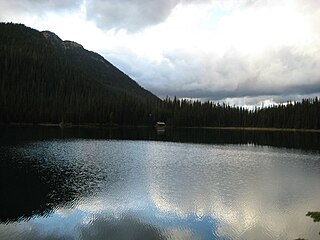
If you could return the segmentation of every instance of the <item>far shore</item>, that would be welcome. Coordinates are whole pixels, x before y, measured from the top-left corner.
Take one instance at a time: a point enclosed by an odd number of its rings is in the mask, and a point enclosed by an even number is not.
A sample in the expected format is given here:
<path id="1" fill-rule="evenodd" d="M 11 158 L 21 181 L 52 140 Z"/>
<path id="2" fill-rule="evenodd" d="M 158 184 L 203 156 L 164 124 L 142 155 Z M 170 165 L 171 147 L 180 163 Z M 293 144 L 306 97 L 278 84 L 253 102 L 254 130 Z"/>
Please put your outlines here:
<path id="1" fill-rule="evenodd" d="M 198 128 L 207 129 L 226 130 L 251 131 L 275 131 L 292 132 L 316 132 L 320 133 L 320 129 L 303 129 L 285 128 L 272 128 L 254 127 L 187 127 L 190 128 Z"/>
<path id="2" fill-rule="evenodd" d="M 108 123 L 102 124 L 89 123 L 85 124 L 59 123 L 61 124 L 53 123 L 0 123 L 0 126 L 40 126 L 49 127 L 72 128 L 77 128 L 75 127 L 82 128 L 122 128 L 120 127 L 127 128 L 131 127 L 134 128 L 150 128 L 154 126 L 142 125 L 121 125 Z M 205 127 L 203 126 L 199 127 L 195 126 L 191 127 L 179 126 L 166 126 L 166 128 L 173 128 L 196 129 L 202 129 L 225 130 L 248 131 L 272 131 L 277 132 L 275 131 L 290 132 L 313 132 L 320 133 L 320 129 L 304 129 L 282 128 L 275 128 L 253 127 Z"/>

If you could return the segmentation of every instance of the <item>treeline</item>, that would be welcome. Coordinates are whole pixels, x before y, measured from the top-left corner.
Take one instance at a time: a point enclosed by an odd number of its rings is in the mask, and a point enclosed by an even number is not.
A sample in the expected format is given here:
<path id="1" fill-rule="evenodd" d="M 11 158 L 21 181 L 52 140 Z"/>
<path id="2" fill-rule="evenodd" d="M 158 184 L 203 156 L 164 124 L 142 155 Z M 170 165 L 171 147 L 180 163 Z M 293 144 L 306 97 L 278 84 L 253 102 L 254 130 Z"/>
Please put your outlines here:
<path id="1" fill-rule="evenodd" d="M 253 110 L 210 102 L 206 102 L 172 99 L 161 100 L 142 88 L 127 76 L 115 68 L 99 55 L 69 44 L 67 49 L 60 39 L 51 41 L 44 34 L 23 25 L 0 23 L 0 123 L 58 123 L 86 124 L 90 123 L 126 125 L 154 125 L 156 121 L 164 121 L 171 126 L 250 127 L 299 128 L 320 129 L 320 104 L 318 98 L 264 108 L 257 108 Z"/>
<path id="2" fill-rule="evenodd" d="M 165 106 L 163 110 L 165 112 L 164 117 L 168 124 L 174 126 L 223 127 L 249 127 L 272 128 L 320 129 L 320 102 L 317 97 L 313 99 L 304 99 L 300 102 L 296 102 L 288 101 L 287 103 L 263 108 L 248 109 L 241 107 L 232 106 L 225 104 L 221 104 L 208 101 L 206 102 L 174 99 L 172 100 L 168 98 L 163 102 Z"/>
<path id="3" fill-rule="evenodd" d="M 58 63 L 53 60 L 42 57 L 35 61 L 28 56 L 23 56 L 15 57 L 9 53 L 3 54 L 3 49 L 0 48 L 1 55 L 0 62 L 0 122 L 7 123 L 17 122 L 20 123 L 59 123 L 63 122 L 76 124 L 91 123 L 115 123 L 123 125 L 127 125 L 148 124 L 145 120 L 158 100 L 149 99 L 134 95 L 126 90 L 107 88 L 98 83 L 94 83 L 84 75 L 68 68 L 66 63 Z M 42 65 L 51 65 L 49 69 Z"/>
<path id="4" fill-rule="evenodd" d="M 154 105 L 161 100 L 139 86 L 125 75 L 98 55 L 80 48 L 66 48 L 58 42 L 49 41 L 42 33 L 23 25 L 11 24 L 0 24 L 0 123 L 59 123 L 63 122 L 76 124 L 91 123 L 114 123 L 124 125 L 151 124 L 149 114 Z M 81 57 L 83 66 L 87 64 L 87 68 L 81 70 L 74 57 L 79 55 L 77 62 Z M 118 81 L 118 85 L 111 81 Z M 96 62 L 97 68 L 92 65 Z"/>

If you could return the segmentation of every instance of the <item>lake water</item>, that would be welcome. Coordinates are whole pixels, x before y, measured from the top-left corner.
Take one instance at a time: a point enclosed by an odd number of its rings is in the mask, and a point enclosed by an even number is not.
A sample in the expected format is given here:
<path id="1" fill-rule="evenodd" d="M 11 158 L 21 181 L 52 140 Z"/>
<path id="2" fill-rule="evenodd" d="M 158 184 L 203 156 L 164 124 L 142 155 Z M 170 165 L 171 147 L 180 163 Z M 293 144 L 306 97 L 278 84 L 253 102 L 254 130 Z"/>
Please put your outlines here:
<path id="1" fill-rule="evenodd" d="M 33 239 L 200 239 L 319 239 L 320 223 L 314 223 L 310 217 L 305 216 L 308 211 L 320 211 L 320 133 L 280 132 L 263 132 L 197 129 L 168 129 L 164 132 L 158 133 L 153 129 L 79 129 L 75 128 L 63 129 L 52 127 L 1 127 L 0 144 L 1 187 L 0 212 L 0 240 Z"/>

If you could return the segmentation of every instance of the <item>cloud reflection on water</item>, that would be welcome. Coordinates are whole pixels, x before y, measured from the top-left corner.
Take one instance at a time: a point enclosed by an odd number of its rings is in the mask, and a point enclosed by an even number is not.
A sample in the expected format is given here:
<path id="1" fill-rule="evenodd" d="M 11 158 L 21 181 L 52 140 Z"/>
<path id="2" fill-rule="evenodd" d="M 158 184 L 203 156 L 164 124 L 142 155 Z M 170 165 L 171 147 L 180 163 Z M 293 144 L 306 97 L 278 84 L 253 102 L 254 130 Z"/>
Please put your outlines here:
<path id="1" fill-rule="evenodd" d="M 319 230 L 317 225 L 311 226 L 308 218 L 303 217 L 309 209 L 318 209 L 320 196 L 319 175 L 319 157 L 315 157 L 305 154 L 262 147 L 248 148 L 229 146 L 219 147 L 215 146 L 210 148 L 199 145 L 181 146 L 168 146 L 164 154 L 158 145 L 153 145 L 154 149 L 150 151 L 150 159 L 158 159 L 150 164 L 150 171 L 151 185 L 150 192 L 152 200 L 160 211 L 177 213 L 182 219 L 192 213 L 200 218 L 204 216 L 210 216 L 219 222 L 218 234 L 231 239 L 268 239 L 292 239 L 302 236 L 312 239 Z M 179 149 L 179 156 L 173 154 L 178 148 L 184 148 L 183 155 Z M 172 182 L 172 178 L 180 180 Z"/>
<path id="2" fill-rule="evenodd" d="M 320 189 L 319 183 L 320 169 L 319 155 L 296 150 L 278 149 L 270 147 L 173 143 L 167 142 L 135 141 L 101 141 L 66 140 L 42 142 L 20 146 L 19 154 L 26 153 L 33 159 L 47 159 L 42 164 L 42 169 L 57 175 L 73 170 L 71 177 L 59 182 L 54 187 L 55 192 L 67 191 L 69 186 L 76 190 L 77 202 L 72 206 L 57 204 L 52 213 L 46 217 L 36 216 L 18 223 L 0 224 L 0 239 L 78 239 L 95 239 L 113 237 L 119 239 L 127 239 L 123 232 L 129 232 L 131 236 L 150 236 L 154 239 L 294 239 L 300 237 L 312 239 L 319 233 L 318 225 L 314 224 L 305 215 L 307 211 L 319 209 Z"/>

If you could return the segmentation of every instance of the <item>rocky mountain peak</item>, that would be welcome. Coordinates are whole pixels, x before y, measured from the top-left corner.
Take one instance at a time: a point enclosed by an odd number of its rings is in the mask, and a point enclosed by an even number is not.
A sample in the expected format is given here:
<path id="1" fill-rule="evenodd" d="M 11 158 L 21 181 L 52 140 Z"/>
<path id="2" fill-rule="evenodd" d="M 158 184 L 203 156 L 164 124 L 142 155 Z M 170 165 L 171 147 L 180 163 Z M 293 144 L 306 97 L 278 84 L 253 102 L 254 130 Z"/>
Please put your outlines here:
<path id="1" fill-rule="evenodd" d="M 65 49 L 70 49 L 79 48 L 83 48 L 83 47 L 82 45 L 72 41 L 63 41 L 62 45 L 63 45 Z"/>
<path id="2" fill-rule="evenodd" d="M 72 49 L 83 48 L 83 46 L 82 45 L 72 41 L 64 41 L 60 38 L 54 33 L 49 31 L 43 31 L 42 33 L 44 37 L 48 40 L 53 44 L 57 46 L 60 46 L 64 48 L 65 49 Z"/>
<path id="3" fill-rule="evenodd" d="M 57 44 L 61 44 L 63 42 L 55 33 L 48 31 L 43 31 L 41 32 L 46 39 L 51 41 L 52 43 Z"/>

